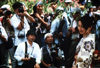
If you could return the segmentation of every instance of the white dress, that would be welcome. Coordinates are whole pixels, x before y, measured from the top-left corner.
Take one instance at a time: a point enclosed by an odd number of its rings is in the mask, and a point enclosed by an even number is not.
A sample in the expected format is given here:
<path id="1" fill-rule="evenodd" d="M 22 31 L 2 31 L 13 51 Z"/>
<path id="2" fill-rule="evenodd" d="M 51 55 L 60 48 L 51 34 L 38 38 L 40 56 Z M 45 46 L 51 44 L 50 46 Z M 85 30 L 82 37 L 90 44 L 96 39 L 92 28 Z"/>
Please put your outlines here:
<path id="1" fill-rule="evenodd" d="M 73 64 L 73 68 L 90 68 L 91 63 L 92 61 L 93 53 L 95 49 L 95 35 L 94 34 L 90 34 L 86 37 L 81 39 L 79 43 L 76 48 L 76 51 L 77 55 L 75 60 Z"/>

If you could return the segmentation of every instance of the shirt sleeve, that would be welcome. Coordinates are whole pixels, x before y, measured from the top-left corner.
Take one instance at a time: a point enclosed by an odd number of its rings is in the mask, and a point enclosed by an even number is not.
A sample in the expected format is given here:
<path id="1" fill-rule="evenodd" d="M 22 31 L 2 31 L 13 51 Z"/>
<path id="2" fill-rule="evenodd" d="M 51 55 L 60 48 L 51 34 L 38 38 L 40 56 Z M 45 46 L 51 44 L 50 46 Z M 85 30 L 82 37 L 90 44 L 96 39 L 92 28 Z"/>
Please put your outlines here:
<path id="1" fill-rule="evenodd" d="M 38 44 L 37 44 L 35 48 L 35 52 L 33 53 L 35 53 L 36 63 L 40 64 L 41 62 L 41 50 Z"/>
<path id="2" fill-rule="evenodd" d="M 21 44 L 23 43 L 19 44 L 15 52 L 14 56 L 17 61 L 21 61 L 21 60 L 24 56 L 23 48 L 24 49 L 25 49 L 25 45 L 24 47 L 25 44 Z"/>
<path id="3" fill-rule="evenodd" d="M 8 37 L 6 32 L 4 28 L 2 27 L 1 26 L 1 31 L 3 36 L 4 36 L 7 41 L 8 39 Z"/>
<path id="4" fill-rule="evenodd" d="M 30 28 L 29 24 L 28 23 L 28 19 L 27 21 L 26 17 L 24 17 L 24 24 L 25 34 L 27 34 L 27 32 Z"/>
<path id="5" fill-rule="evenodd" d="M 70 25 L 70 22 L 68 20 L 67 13 L 65 12 L 64 11 L 63 16 L 66 22 L 68 30 L 71 26 Z"/>
<path id="6" fill-rule="evenodd" d="M 52 22 L 51 26 L 50 33 L 54 34 L 54 33 L 57 29 L 58 28 L 57 25 L 58 27 L 60 23 L 58 18 L 57 18 Z"/>
<path id="7" fill-rule="evenodd" d="M 10 20 L 11 21 L 11 25 L 15 28 L 17 28 L 19 25 L 21 21 L 19 21 L 21 20 L 17 18 L 15 14 Z"/>

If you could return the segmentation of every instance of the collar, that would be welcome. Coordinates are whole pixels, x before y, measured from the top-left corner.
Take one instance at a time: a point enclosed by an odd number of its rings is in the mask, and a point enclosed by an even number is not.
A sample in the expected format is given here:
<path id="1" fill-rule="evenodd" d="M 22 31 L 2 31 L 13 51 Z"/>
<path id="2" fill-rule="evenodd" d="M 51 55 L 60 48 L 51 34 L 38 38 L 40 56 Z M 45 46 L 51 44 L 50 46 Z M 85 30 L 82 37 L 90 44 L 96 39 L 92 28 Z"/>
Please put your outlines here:
<path id="1" fill-rule="evenodd" d="M 33 49 L 34 46 L 32 41 L 32 46 L 30 45 L 28 41 L 27 40 L 27 45 L 28 47 L 32 47 Z"/>
<path id="2" fill-rule="evenodd" d="M 48 50 L 49 49 L 51 49 L 55 47 L 52 43 L 51 48 L 48 47 L 50 46 L 46 45 Z"/>

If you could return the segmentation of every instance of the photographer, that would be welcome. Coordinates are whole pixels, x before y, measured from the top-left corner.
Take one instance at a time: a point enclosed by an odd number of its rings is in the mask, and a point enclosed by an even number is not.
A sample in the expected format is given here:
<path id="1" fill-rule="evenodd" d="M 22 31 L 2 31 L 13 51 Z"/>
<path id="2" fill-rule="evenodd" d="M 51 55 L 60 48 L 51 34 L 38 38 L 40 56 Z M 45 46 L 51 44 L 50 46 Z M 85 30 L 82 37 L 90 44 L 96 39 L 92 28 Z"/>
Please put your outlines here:
<path id="1" fill-rule="evenodd" d="M 40 48 L 38 44 L 34 42 L 36 38 L 36 36 L 35 32 L 32 32 L 32 30 L 29 30 L 26 35 L 27 37 L 27 41 L 25 42 L 20 43 L 17 48 L 14 56 L 18 62 L 18 64 L 17 68 L 40 68 L 39 64 L 41 59 L 41 52 Z"/>
<path id="2" fill-rule="evenodd" d="M 10 20 L 11 22 L 12 27 L 13 26 L 15 34 L 14 43 L 14 47 L 12 53 L 13 51 L 13 56 L 16 49 L 19 44 L 19 43 L 27 41 L 26 40 L 26 35 L 27 31 L 31 28 L 30 27 L 28 23 L 28 20 L 27 19 L 31 20 L 29 21 L 34 21 L 32 17 L 24 10 L 24 5 L 22 3 L 18 2 L 17 2 L 12 5 L 12 6 L 14 10 L 15 13 Z M 14 68 L 16 67 L 16 63 L 14 61 L 15 66 L 14 64 Z"/>
<path id="3" fill-rule="evenodd" d="M 42 49 L 42 59 L 40 67 L 41 65 L 41 68 L 59 68 L 61 64 L 59 64 L 61 60 L 60 56 L 58 56 L 58 51 L 57 47 L 53 44 L 53 35 L 50 33 L 46 33 L 44 37 L 45 41 L 45 43 L 46 45 L 42 47 L 41 51 Z"/>

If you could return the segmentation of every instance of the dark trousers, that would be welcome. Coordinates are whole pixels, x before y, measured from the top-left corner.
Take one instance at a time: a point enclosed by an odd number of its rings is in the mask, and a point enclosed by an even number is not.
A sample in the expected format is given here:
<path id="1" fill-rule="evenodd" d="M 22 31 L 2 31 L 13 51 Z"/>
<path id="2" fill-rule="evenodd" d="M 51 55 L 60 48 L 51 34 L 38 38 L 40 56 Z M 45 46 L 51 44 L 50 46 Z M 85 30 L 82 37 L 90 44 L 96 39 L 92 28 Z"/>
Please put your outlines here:
<path id="1" fill-rule="evenodd" d="M 18 66 L 15 68 L 29 68 L 31 67 L 26 67 Z M 33 68 L 34 68 L 34 67 L 33 66 Z"/>
<path id="2" fill-rule="evenodd" d="M 61 47 L 64 53 L 65 60 L 64 64 L 66 67 L 67 68 L 68 68 L 67 63 L 69 62 L 67 62 L 69 55 L 68 56 L 69 53 L 71 41 L 71 38 L 69 36 L 68 38 L 64 38 L 64 39 L 61 43 Z"/>
<path id="3" fill-rule="evenodd" d="M 12 68 L 16 68 L 16 64 L 17 64 L 15 57 L 14 59 L 14 54 L 16 50 L 17 46 L 13 46 L 10 50 L 9 48 L 9 53 L 11 60 L 12 65 L 11 63 L 12 67 Z"/>
<path id="4" fill-rule="evenodd" d="M 9 68 L 8 59 L 8 49 L 7 49 L 5 44 L 0 44 L 0 68 Z"/>

